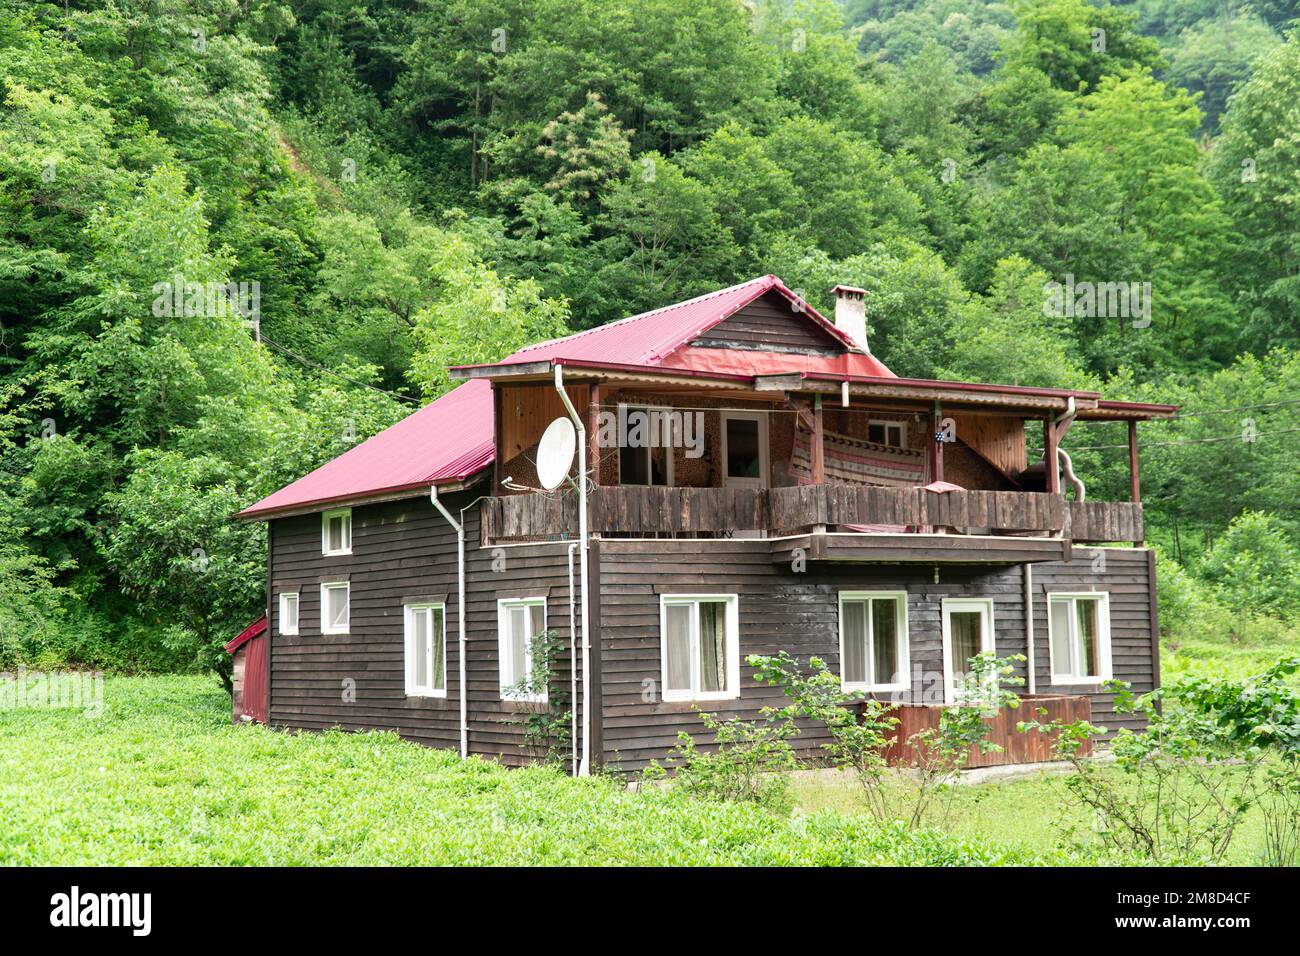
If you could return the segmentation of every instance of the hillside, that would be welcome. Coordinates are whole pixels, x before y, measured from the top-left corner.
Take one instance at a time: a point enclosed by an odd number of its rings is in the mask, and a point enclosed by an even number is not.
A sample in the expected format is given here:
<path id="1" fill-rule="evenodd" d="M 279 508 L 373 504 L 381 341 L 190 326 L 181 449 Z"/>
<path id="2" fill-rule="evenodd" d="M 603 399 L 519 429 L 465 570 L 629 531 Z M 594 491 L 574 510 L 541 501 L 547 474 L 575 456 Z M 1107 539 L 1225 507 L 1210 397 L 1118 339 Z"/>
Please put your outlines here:
<path id="1" fill-rule="evenodd" d="M 233 523 L 229 515 L 447 390 L 446 364 L 494 359 L 536 339 L 584 328 L 772 271 L 821 308 L 836 281 L 866 287 L 873 346 L 898 375 L 1104 389 L 1110 397 L 1182 403 L 1180 418 L 1144 429 L 1143 488 L 1151 537 L 1162 550 L 1164 624 L 1177 640 L 1225 641 L 1286 633 L 1300 611 L 1300 486 L 1290 442 L 1300 430 L 1300 39 L 1297 4 L 1270 0 L 1227 15 L 1211 2 L 872 0 L 742 3 L 737 0 L 448 0 L 63 0 L 7 5 L 0 19 L 0 661 L 154 670 L 227 668 L 219 643 L 258 612 L 265 588 L 264 528 Z M 1099 498 L 1125 497 L 1127 462 L 1118 425 L 1076 427 L 1067 448 Z M 1048 309 L 1051 283 L 1135 283 L 1150 290 L 1141 316 L 1085 318 Z"/>

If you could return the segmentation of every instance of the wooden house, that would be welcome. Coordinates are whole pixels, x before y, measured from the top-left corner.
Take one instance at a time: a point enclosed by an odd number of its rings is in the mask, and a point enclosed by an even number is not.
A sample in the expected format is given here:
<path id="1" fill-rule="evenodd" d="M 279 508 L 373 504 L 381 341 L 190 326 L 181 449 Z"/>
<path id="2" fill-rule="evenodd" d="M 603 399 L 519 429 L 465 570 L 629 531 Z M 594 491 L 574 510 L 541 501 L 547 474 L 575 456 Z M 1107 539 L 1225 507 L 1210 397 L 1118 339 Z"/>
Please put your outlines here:
<path id="1" fill-rule="evenodd" d="M 531 755 L 520 716 L 571 699 L 575 769 L 613 763 L 631 771 L 666 753 L 680 730 L 702 731 L 695 707 L 726 715 L 754 715 L 781 694 L 757 683 L 744 658 L 779 651 L 826 660 L 847 686 L 915 707 L 942 707 L 975 652 L 1023 655 L 1027 694 L 1085 704 L 1098 723 L 1121 725 L 1101 684 L 1113 676 L 1144 692 L 1159 683 L 1154 559 L 1143 545 L 1136 423 L 1173 414 L 1172 406 L 1107 401 L 1094 392 L 897 378 L 870 353 L 861 290 L 838 286 L 832 321 L 771 275 L 521 351 L 497 363 L 451 370 L 464 383 L 414 414 L 240 513 L 269 523 L 269 723 L 283 728 L 391 729 L 412 740 L 519 763 Z M 1093 501 L 1059 446 L 1075 421 L 1127 422 L 1130 447 L 1131 501 Z M 557 418 L 572 421 L 579 443 L 570 479 L 553 491 L 540 490 L 536 462 L 542 432 Z M 542 630 L 558 644 L 547 688 L 526 685 Z M 809 749 L 821 742 L 811 732 L 796 741 Z"/>

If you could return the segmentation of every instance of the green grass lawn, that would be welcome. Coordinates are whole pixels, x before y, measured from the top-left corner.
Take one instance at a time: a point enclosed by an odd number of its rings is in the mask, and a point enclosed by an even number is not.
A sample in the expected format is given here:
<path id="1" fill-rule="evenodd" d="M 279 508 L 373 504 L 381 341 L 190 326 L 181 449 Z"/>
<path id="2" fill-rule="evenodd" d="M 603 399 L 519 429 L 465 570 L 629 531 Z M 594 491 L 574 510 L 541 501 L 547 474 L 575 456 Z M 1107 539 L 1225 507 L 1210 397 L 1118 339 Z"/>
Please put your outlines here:
<path id="1" fill-rule="evenodd" d="M 795 788 L 798 809 L 789 819 L 750 806 L 696 801 L 661 787 L 634 793 L 609 779 L 574 780 L 548 768 L 508 770 L 481 758 L 462 762 L 454 754 L 407 743 L 390 734 L 294 734 L 229 723 L 229 699 L 210 677 L 107 678 L 104 713 L 94 718 L 71 710 L 0 710 L 0 864 L 79 865 L 190 864 L 777 865 L 978 865 L 1097 862 L 1093 851 L 1062 850 L 1056 822 L 1070 802 L 1062 777 L 1039 773 L 1025 779 L 957 788 L 946 834 L 878 824 L 862 811 L 855 783 L 829 774 L 800 775 Z M 1255 863 L 1258 855 L 1258 823 L 1251 821 L 1236 844 L 1230 862 Z"/>
<path id="2" fill-rule="evenodd" d="M 513 770 L 404 742 L 390 734 L 292 734 L 229 724 L 229 700 L 210 677 L 108 678 L 103 715 L 93 718 L 72 710 L 0 710 L 0 864 L 489 864 L 689 864 L 958 864 L 1069 862 L 1063 857 L 983 840 L 879 826 L 864 816 L 832 809 L 780 819 L 751 806 L 697 802 L 667 791 L 630 792 L 608 779 L 575 780 L 545 768 Z"/>

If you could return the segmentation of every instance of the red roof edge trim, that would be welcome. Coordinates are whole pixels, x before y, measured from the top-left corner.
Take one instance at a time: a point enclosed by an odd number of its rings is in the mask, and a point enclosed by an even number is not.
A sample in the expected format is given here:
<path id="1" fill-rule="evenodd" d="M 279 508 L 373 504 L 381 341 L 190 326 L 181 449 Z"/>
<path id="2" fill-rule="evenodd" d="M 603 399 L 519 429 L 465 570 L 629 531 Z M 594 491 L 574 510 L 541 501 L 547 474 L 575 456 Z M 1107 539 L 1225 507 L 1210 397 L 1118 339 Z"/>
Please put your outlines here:
<path id="1" fill-rule="evenodd" d="M 1012 385 L 1005 385 L 902 378 L 889 378 L 878 376 L 847 375 L 817 372 L 800 372 L 801 378 L 822 381 L 846 381 L 853 383 L 927 387 L 938 387 L 958 391 L 983 392 L 995 392 L 1066 398 L 1100 399 L 1100 392 Z"/>
<path id="2" fill-rule="evenodd" d="M 695 369 L 611 362 L 587 359 L 569 359 L 560 357 L 538 360 L 549 363 L 551 367 L 559 366 L 570 368 L 598 371 L 629 372 L 641 373 L 651 377 L 696 377 L 748 382 L 753 381 L 753 376 L 736 373 L 711 372 Z M 448 371 L 459 370 L 467 371 L 498 368 L 502 370 L 501 376 L 508 376 L 513 366 L 509 363 L 489 363 L 476 365 L 450 366 Z M 885 381 L 896 381 L 893 379 L 881 379 Z"/>
<path id="3" fill-rule="evenodd" d="M 265 632 L 268 627 L 268 618 L 264 615 L 249 625 L 236 637 L 223 646 L 226 652 L 232 654 L 251 639 Z"/>

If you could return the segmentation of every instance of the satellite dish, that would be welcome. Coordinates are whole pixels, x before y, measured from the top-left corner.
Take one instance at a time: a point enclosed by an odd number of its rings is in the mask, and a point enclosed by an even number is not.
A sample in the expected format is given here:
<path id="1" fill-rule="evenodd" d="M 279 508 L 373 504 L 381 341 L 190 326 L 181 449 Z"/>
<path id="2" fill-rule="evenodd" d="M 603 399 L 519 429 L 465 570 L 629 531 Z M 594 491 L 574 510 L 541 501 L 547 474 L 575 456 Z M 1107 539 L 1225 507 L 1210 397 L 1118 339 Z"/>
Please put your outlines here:
<path id="1" fill-rule="evenodd" d="M 553 490 L 565 480 L 572 465 L 576 449 L 576 433 L 572 423 L 568 418 L 563 417 L 553 420 L 545 431 L 539 443 L 537 457 L 536 468 L 539 480 L 544 490 Z"/>

